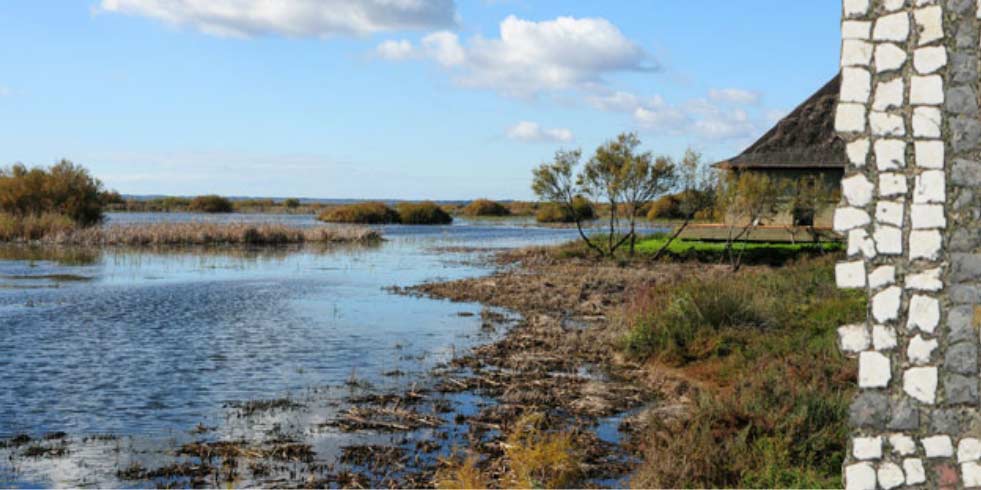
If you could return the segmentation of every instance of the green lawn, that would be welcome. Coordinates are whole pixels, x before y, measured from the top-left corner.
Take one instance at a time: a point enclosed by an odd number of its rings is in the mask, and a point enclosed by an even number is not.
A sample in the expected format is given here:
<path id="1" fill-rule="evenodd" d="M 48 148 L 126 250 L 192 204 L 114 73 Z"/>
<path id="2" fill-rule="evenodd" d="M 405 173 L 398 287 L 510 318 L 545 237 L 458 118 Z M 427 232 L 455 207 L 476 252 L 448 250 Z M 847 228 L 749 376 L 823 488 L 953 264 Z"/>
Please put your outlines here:
<path id="1" fill-rule="evenodd" d="M 841 250 L 844 244 L 836 242 L 823 242 L 819 244 L 809 243 L 795 243 L 741 242 L 733 245 L 735 250 L 754 250 L 758 251 L 765 250 L 801 252 L 802 251 L 817 251 L 822 250 L 827 252 Z M 720 253 L 726 250 L 726 242 L 691 240 L 675 239 L 668 248 L 669 253 L 682 255 L 692 252 L 709 252 Z M 636 252 L 644 254 L 653 254 L 662 247 L 668 238 L 663 236 L 657 236 L 639 240 L 636 245 Z"/>

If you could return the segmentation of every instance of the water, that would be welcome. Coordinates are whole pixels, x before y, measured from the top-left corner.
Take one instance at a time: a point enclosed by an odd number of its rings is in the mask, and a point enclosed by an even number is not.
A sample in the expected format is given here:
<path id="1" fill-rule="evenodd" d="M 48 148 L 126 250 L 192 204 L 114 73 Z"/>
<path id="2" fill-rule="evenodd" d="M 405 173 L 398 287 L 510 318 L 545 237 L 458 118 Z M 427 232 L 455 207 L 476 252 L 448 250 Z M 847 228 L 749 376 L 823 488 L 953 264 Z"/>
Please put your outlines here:
<path id="1" fill-rule="evenodd" d="M 395 295 L 385 288 L 486 274 L 492 267 L 479 260 L 489 250 L 568 241 L 578 236 L 576 230 L 534 227 L 522 220 L 458 222 L 448 226 L 381 226 L 386 241 L 376 246 L 308 247 L 255 250 L 232 249 L 140 251 L 118 249 L 45 251 L 0 246 L 0 437 L 63 431 L 75 436 L 106 433 L 164 440 L 199 424 L 222 425 L 228 402 L 273 398 L 344 385 L 352 376 L 382 387 L 404 381 L 382 375 L 394 369 L 417 375 L 461 349 L 482 341 L 479 316 L 460 316 L 461 312 L 478 314 L 482 306 Z M 278 221 L 305 227 L 318 224 L 308 215 L 111 214 L 110 223 L 198 220 Z"/>

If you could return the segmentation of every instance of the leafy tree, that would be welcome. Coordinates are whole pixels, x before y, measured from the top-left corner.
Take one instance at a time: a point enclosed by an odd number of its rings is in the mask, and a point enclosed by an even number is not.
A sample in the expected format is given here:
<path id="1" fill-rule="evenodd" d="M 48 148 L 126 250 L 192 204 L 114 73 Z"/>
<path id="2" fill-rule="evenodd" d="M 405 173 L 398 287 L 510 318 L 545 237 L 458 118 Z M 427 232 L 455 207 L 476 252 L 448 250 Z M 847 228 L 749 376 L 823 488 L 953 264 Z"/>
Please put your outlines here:
<path id="1" fill-rule="evenodd" d="M 701 153 L 689 147 L 678 166 L 680 192 L 673 197 L 676 201 L 676 208 L 684 221 L 677 227 L 665 243 L 653 256 L 653 260 L 657 260 L 667 250 L 670 245 L 687 227 L 696 216 L 701 212 L 711 208 L 714 204 L 715 198 L 716 176 L 710 167 L 703 165 Z"/>
<path id="2" fill-rule="evenodd" d="M 720 182 L 717 204 L 727 226 L 726 252 L 734 271 L 740 269 L 742 256 L 746 247 L 741 247 L 738 252 L 733 249 L 733 243 L 744 242 L 752 231 L 762 224 L 764 220 L 778 213 L 781 207 L 781 197 L 784 193 L 785 185 L 759 172 L 733 172 Z"/>
<path id="3" fill-rule="evenodd" d="M 532 190 L 542 200 L 554 203 L 563 208 L 568 215 L 573 217 L 580 237 L 589 248 L 595 251 L 600 255 L 605 255 L 604 251 L 586 235 L 582 227 L 583 219 L 576 210 L 576 199 L 579 195 L 579 185 L 574 175 L 575 168 L 579 166 L 582 155 L 581 150 L 558 150 L 555 155 L 552 162 L 543 163 L 533 170 Z"/>

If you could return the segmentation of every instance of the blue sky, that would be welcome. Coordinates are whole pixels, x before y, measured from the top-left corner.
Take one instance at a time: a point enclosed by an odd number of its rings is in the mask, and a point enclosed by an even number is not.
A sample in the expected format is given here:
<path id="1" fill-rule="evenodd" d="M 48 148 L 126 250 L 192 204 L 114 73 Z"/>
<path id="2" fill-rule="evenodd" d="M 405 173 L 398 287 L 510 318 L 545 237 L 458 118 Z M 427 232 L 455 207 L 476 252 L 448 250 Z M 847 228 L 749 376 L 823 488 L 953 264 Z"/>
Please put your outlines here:
<path id="1" fill-rule="evenodd" d="M 512 0 L 9 0 L 0 4 L 0 162 L 47 165 L 64 156 L 88 167 L 111 188 L 130 194 L 293 196 L 335 198 L 465 199 L 479 197 L 530 199 L 529 170 L 561 148 L 581 147 L 587 153 L 620 131 L 637 131 L 649 151 L 679 156 L 691 144 L 713 160 L 736 154 L 836 73 L 838 60 L 840 4 L 830 1 L 743 0 L 553 1 Z"/>

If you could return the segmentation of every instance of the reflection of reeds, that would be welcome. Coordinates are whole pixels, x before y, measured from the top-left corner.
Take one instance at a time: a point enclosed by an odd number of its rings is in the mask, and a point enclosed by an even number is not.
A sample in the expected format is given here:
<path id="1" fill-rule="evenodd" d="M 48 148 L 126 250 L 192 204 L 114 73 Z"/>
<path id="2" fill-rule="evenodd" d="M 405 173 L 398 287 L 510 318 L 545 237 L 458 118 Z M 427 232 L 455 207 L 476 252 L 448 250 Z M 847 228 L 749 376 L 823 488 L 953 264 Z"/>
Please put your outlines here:
<path id="1" fill-rule="evenodd" d="M 162 223 L 131 225 L 113 225 L 87 228 L 45 235 L 40 242 L 62 245 L 100 246 L 111 245 L 134 246 L 174 245 L 275 245 L 305 243 L 361 243 L 378 241 L 381 237 L 376 231 L 363 227 L 328 227 L 302 228 L 278 224 L 217 223 L 192 222 L 188 223 Z"/>

